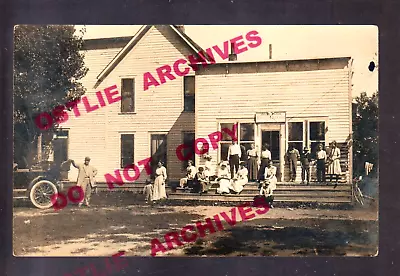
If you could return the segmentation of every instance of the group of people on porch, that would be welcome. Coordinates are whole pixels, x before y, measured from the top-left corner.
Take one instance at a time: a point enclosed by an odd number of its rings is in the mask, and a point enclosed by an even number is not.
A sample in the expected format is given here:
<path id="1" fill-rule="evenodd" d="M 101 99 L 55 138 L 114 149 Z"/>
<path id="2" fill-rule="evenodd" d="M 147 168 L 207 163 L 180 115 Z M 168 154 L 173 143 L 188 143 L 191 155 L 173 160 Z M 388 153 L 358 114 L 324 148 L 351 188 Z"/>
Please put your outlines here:
<path id="1" fill-rule="evenodd" d="M 326 175 L 330 176 L 327 185 L 335 180 L 335 187 L 337 186 L 339 178 L 341 174 L 340 155 L 340 150 L 337 145 L 336 141 L 332 141 L 329 146 L 329 152 L 325 151 L 323 146 L 321 143 L 317 145 L 315 152 L 311 153 L 309 148 L 304 147 L 301 152 L 295 148 L 295 144 L 290 143 L 287 151 L 285 155 L 285 160 L 289 170 L 289 182 L 295 182 L 296 180 L 298 161 L 300 161 L 301 171 L 301 176 L 302 184 L 310 185 L 311 174 L 310 169 L 312 164 L 316 164 L 316 170 L 317 182 L 321 183 L 326 181 Z M 245 155 L 249 178 L 250 181 L 255 181 L 262 182 L 265 178 L 265 171 L 272 158 L 271 157 L 271 152 L 267 143 L 263 145 L 260 154 L 257 149 L 257 148 L 253 143 L 245 154 Z M 233 173 L 234 169 L 238 166 L 239 160 L 243 160 L 243 151 L 234 140 L 228 150 L 228 157 L 231 173 Z"/>
<path id="2" fill-rule="evenodd" d="M 211 164 L 212 157 L 209 155 L 205 155 L 204 157 L 206 161 L 204 166 L 201 166 L 197 169 L 191 160 L 188 161 L 188 164 L 185 177 L 180 179 L 180 187 L 190 189 L 194 192 L 202 194 L 207 193 L 213 182 L 217 181 L 219 184 L 219 188 L 217 188 L 217 193 L 222 194 L 236 193 L 240 194 L 243 189 L 243 186 L 248 183 L 248 171 L 243 161 L 241 162 L 234 173 L 231 172 L 226 161 L 221 162 L 218 166 L 218 170 L 215 170 Z"/>
<path id="3" fill-rule="evenodd" d="M 336 140 L 330 143 L 329 152 L 328 154 L 324 149 L 322 144 L 318 144 L 315 154 L 311 154 L 309 149 L 305 146 L 301 154 L 291 143 L 287 152 L 285 156 L 289 166 L 289 181 L 293 183 L 296 179 L 297 163 L 299 159 L 301 167 L 301 177 L 303 185 L 306 182 L 308 186 L 310 182 L 310 165 L 314 162 L 316 165 L 316 170 L 317 182 L 321 183 L 326 181 L 326 175 L 329 175 L 329 182 L 326 184 L 328 185 L 333 182 L 333 179 L 335 179 L 335 189 L 338 184 L 338 181 L 341 174 L 340 155 L 340 150 L 337 146 Z"/>
<path id="4" fill-rule="evenodd" d="M 212 157 L 208 154 L 203 156 L 206 160 L 205 165 L 201 166 L 197 169 L 191 160 L 188 161 L 188 164 L 185 177 L 180 179 L 180 187 L 189 189 L 194 192 L 207 193 L 211 185 L 216 181 L 219 185 L 216 191 L 219 194 L 239 194 L 242 192 L 243 188 L 249 181 L 249 176 L 251 180 L 258 179 L 265 181 L 266 180 L 270 184 L 268 190 L 270 194 L 276 187 L 276 173 L 277 169 L 273 164 L 267 149 L 261 155 L 266 157 L 262 161 L 260 170 L 258 167 L 257 161 L 254 160 L 254 156 L 257 156 L 254 145 L 252 145 L 253 153 L 250 149 L 247 155 L 249 159 L 247 162 L 243 161 L 240 161 L 242 151 L 235 140 L 233 141 L 228 150 L 227 160 L 221 161 L 218 165 L 217 169 L 213 168 L 211 161 Z M 249 169 L 251 173 L 260 171 L 260 174 L 253 175 L 249 175 Z M 262 190 L 262 185 L 260 185 L 260 193 Z"/>
<path id="5" fill-rule="evenodd" d="M 259 181 L 260 194 L 269 195 L 271 196 L 276 188 L 277 180 L 277 167 L 273 165 L 268 143 L 263 145 L 261 153 L 258 152 L 256 147 L 253 143 L 246 153 L 247 161 L 243 161 L 242 154 L 243 151 L 236 141 L 232 141 L 228 149 L 227 160 L 220 161 L 216 170 L 212 165 L 212 158 L 208 153 L 203 156 L 206 161 L 204 165 L 197 168 L 194 166 L 193 161 L 189 160 L 186 170 L 186 175 L 180 179 L 179 186 L 200 194 L 207 193 L 210 188 L 216 181 L 219 185 L 216 192 L 219 194 L 239 194 L 243 191 L 243 187 L 250 181 Z M 311 154 L 309 149 L 306 146 L 301 153 L 296 149 L 294 145 L 290 144 L 285 156 L 289 169 L 289 181 L 293 183 L 296 179 L 297 164 L 300 160 L 301 168 L 301 175 L 302 183 L 310 184 L 310 167 L 312 163 L 316 163 L 317 182 L 325 182 L 327 173 L 330 177 L 330 183 L 335 178 L 335 186 L 336 188 L 341 173 L 340 160 L 340 151 L 335 140 L 330 145 L 328 154 L 323 148 L 323 144 L 318 144 L 315 154 Z M 160 161 L 155 172 L 155 178 L 154 185 L 147 185 L 147 189 L 152 189 L 146 192 L 153 201 L 166 198 L 165 185 L 167 177 L 166 169 Z"/>
<path id="6" fill-rule="evenodd" d="M 315 153 L 312 154 L 308 148 L 304 147 L 301 153 L 295 147 L 294 143 L 290 143 L 287 151 L 285 155 L 285 160 L 289 170 L 289 181 L 292 182 L 296 181 L 298 161 L 300 161 L 301 169 L 301 174 L 302 184 L 306 184 L 309 185 L 311 177 L 310 168 L 313 163 L 316 164 L 317 183 L 326 182 L 326 175 L 329 175 L 331 183 L 335 179 L 337 185 L 341 173 L 340 160 L 340 151 L 335 140 L 330 144 L 328 154 L 324 149 L 322 144 L 318 144 Z M 248 177 L 250 181 L 256 181 L 260 182 L 265 179 L 266 169 L 271 160 L 271 152 L 268 144 L 264 144 L 260 154 L 254 144 L 252 144 L 245 154 L 246 161 L 242 159 L 244 152 L 234 140 L 228 150 L 228 157 L 231 174 L 231 178 L 233 178 L 233 174 L 239 164 L 239 159 L 247 165 L 248 171 Z"/>

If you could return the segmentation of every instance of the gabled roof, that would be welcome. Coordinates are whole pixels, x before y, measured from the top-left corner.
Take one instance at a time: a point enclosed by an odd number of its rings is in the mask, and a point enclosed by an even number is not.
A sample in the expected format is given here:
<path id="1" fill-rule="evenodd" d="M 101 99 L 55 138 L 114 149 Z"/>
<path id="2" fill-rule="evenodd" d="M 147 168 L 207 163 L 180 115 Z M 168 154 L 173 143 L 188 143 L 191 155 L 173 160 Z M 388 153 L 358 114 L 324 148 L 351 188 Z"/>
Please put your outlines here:
<path id="1" fill-rule="evenodd" d="M 111 61 L 100 73 L 97 77 L 97 81 L 95 85 L 95 88 L 100 84 L 119 63 L 131 50 L 153 26 L 154 25 L 143 25 L 138 31 L 125 46 Z M 204 50 L 182 31 L 174 25 L 168 25 L 183 41 L 194 53 L 202 52 L 204 57 L 209 61 L 213 62 L 214 60 L 204 53 Z"/>

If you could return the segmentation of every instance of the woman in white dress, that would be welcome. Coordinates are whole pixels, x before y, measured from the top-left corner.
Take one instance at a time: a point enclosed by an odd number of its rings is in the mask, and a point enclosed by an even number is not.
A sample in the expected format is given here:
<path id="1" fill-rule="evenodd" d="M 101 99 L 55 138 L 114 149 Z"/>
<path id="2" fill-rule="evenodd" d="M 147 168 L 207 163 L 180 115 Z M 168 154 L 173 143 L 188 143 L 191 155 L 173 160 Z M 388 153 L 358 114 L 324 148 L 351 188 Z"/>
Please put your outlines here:
<path id="1" fill-rule="evenodd" d="M 237 177 L 233 180 L 232 185 L 232 190 L 237 193 L 239 194 L 242 192 L 243 188 L 244 185 L 248 183 L 248 170 L 244 165 L 245 162 L 242 161 L 240 165 L 240 167 L 237 174 Z"/>
<path id="2" fill-rule="evenodd" d="M 204 158 L 206 159 L 204 168 L 205 170 L 204 172 L 209 179 L 210 181 L 214 181 L 216 177 L 215 174 L 215 168 L 212 164 L 211 159 L 212 161 L 212 157 L 210 155 L 206 155 Z"/>
<path id="3" fill-rule="evenodd" d="M 328 171 L 327 173 L 330 177 L 330 181 L 331 183 L 334 174 L 336 178 L 335 189 L 337 185 L 339 177 L 341 173 L 340 158 L 340 150 L 337 146 L 336 141 L 331 142 L 331 150 L 327 160 L 329 165 L 328 166 Z"/>
<path id="4" fill-rule="evenodd" d="M 153 201 L 154 201 L 167 198 L 166 194 L 165 183 L 167 178 L 167 174 L 166 169 L 163 165 L 162 161 L 158 162 L 158 166 L 155 172 L 155 180 L 153 190 Z"/>
<path id="5" fill-rule="evenodd" d="M 219 181 L 219 188 L 217 188 L 217 193 L 220 194 L 224 194 L 224 193 L 228 194 L 230 193 L 230 189 L 232 186 L 231 182 L 230 173 L 227 167 L 226 163 L 222 162 L 224 163 L 221 163 L 220 168 L 218 171 L 217 178 L 218 183 Z"/>

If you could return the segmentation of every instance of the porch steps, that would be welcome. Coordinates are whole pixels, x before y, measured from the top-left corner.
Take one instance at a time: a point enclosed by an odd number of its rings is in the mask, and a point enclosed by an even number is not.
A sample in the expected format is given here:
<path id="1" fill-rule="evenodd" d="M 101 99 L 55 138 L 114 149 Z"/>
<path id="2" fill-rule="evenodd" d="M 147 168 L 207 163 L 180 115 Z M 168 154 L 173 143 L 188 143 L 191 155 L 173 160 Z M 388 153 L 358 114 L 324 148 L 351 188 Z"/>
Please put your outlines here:
<path id="1" fill-rule="evenodd" d="M 326 185 L 318 183 L 311 183 L 308 186 L 303 184 L 290 182 L 288 183 L 278 183 L 277 188 L 274 192 L 274 200 L 277 202 L 304 202 L 327 203 L 352 203 L 352 188 L 351 184 L 344 184 L 340 183 L 336 188 L 333 188 L 333 184 Z M 170 200 L 208 201 L 223 202 L 241 202 L 252 201 L 255 195 L 259 194 L 258 183 L 254 182 L 250 182 L 245 185 L 241 195 L 235 194 L 222 195 L 216 194 L 216 189 L 218 188 L 218 184 L 214 183 L 209 190 L 207 194 L 200 195 L 195 193 L 191 193 L 181 188 L 175 188 L 176 184 L 166 186 L 167 193 Z M 144 183 L 126 183 L 122 186 L 115 185 L 115 189 L 109 190 L 106 183 L 98 183 L 98 192 L 125 192 L 142 193 L 145 185 Z M 75 185 L 72 181 L 63 187 L 67 187 Z"/>
<path id="2" fill-rule="evenodd" d="M 281 184 L 277 183 L 277 188 L 274 192 L 274 201 L 279 202 L 307 202 L 330 203 L 352 203 L 352 192 L 351 185 L 347 184 L 343 185 L 338 185 L 335 189 L 330 183 L 330 186 L 312 184 L 308 186 L 294 183 L 286 184 Z M 209 190 L 207 194 L 200 195 L 186 191 L 182 188 L 178 188 L 173 190 L 169 186 L 169 199 L 176 200 L 186 200 L 209 201 L 228 201 L 239 202 L 252 201 L 255 195 L 259 194 L 258 183 L 249 183 L 244 186 L 243 191 L 239 194 L 220 195 L 215 193 L 218 185 L 213 185 Z"/>
<path id="3" fill-rule="evenodd" d="M 203 201 L 226 202 L 250 202 L 254 200 L 254 195 L 227 195 L 205 194 L 201 195 L 201 196 L 193 194 L 188 193 L 188 194 L 179 194 L 172 193 L 174 194 L 169 194 L 169 199 L 172 200 L 198 201 Z M 275 194 L 274 199 L 275 202 L 304 202 L 310 203 L 308 202 L 323 203 L 351 203 L 351 198 L 347 197 L 318 197 L 314 198 L 298 196 L 297 197 L 289 196 L 283 196 Z"/>

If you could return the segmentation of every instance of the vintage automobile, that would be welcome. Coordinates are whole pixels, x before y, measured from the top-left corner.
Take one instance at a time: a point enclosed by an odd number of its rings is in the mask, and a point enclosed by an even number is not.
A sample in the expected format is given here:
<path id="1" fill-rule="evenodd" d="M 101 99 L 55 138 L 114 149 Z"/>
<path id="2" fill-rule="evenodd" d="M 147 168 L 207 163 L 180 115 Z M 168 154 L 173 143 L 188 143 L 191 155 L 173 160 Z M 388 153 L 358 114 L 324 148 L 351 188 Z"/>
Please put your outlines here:
<path id="1" fill-rule="evenodd" d="M 68 182 L 67 178 L 67 174 L 70 168 L 70 161 L 66 161 L 59 165 L 49 162 L 45 162 L 27 169 L 19 169 L 17 164 L 14 163 L 13 184 L 13 199 L 29 199 L 34 206 L 40 209 L 45 209 L 50 208 L 53 204 L 51 197 L 57 193 L 64 190 L 65 186 Z"/>

